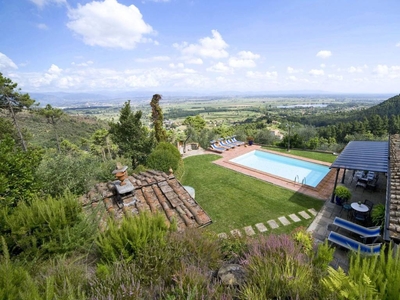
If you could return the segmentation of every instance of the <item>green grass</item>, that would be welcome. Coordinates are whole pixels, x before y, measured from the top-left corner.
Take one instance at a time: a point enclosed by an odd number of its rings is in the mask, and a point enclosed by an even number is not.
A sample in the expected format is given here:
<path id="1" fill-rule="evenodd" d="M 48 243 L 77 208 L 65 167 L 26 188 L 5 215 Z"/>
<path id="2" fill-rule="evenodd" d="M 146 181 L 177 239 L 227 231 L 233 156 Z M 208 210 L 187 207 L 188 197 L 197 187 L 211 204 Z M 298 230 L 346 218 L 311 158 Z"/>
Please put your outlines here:
<path id="1" fill-rule="evenodd" d="M 337 156 L 330 153 L 318 152 L 307 150 L 297 150 L 291 149 L 289 153 L 296 156 L 312 159 L 325 162 L 332 163 L 336 160 Z M 263 149 L 284 153 L 288 153 L 286 149 L 274 147 L 262 147 Z"/>
<path id="2" fill-rule="evenodd" d="M 196 192 L 196 200 L 212 219 L 214 223 L 208 228 L 218 233 L 221 232 L 227 232 L 233 229 L 241 229 L 246 226 L 253 225 L 262 222 L 267 226 L 267 221 L 273 219 L 277 220 L 278 217 L 300 212 L 309 208 L 313 208 L 318 211 L 322 206 L 324 202 L 320 200 L 283 188 L 225 168 L 216 165 L 211 162 L 221 157 L 217 155 L 200 155 L 185 158 L 185 173 L 182 179 L 182 183 L 193 187 Z M 299 226 L 309 226 L 311 219 L 286 226 L 282 226 L 272 231 L 275 233 L 287 233 Z"/>

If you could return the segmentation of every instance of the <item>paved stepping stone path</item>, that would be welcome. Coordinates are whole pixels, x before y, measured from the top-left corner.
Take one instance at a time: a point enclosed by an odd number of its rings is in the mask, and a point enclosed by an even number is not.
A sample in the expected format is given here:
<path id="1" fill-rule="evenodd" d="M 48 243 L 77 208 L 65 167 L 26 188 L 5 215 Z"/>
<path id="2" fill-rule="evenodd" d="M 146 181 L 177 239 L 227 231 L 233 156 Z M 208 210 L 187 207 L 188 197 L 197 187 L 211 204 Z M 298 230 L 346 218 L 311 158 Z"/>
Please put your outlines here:
<path id="1" fill-rule="evenodd" d="M 292 220 L 293 223 L 302 221 L 298 215 L 307 220 L 311 218 L 310 214 L 315 217 L 318 213 L 314 208 L 311 208 L 306 211 L 301 211 L 296 214 L 290 214 L 288 217 L 284 216 L 278 217 L 279 222 L 284 226 L 290 225 Z M 247 236 L 252 236 L 256 234 L 256 232 L 251 225 L 243 228 L 243 229 Z M 268 228 L 262 223 L 258 223 L 254 225 L 258 232 L 262 233 L 268 231 Z M 274 220 L 269 220 L 265 222 L 269 225 L 269 227 L 272 229 L 278 228 L 279 226 L 278 222 Z M 236 236 L 240 237 L 243 235 L 239 229 L 234 229 L 230 231 L 232 236 Z M 228 237 L 226 233 L 218 233 L 218 237 L 226 239 Z"/>
<path id="2" fill-rule="evenodd" d="M 234 236 L 242 237 L 240 236 L 242 236 L 241 232 L 237 229 L 233 229 L 235 230 L 231 230 L 231 234 Z"/>
<path id="3" fill-rule="evenodd" d="M 316 216 L 318 212 L 313 208 L 308 209 L 308 211 L 314 216 Z"/>
<path id="4" fill-rule="evenodd" d="M 300 216 L 301 216 L 305 219 L 308 219 L 312 217 L 304 211 L 300 211 L 302 212 L 299 212 Z"/>
<path id="5" fill-rule="evenodd" d="M 284 216 L 280 217 L 277 219 L 285 226 L 289 225 L 290 223 L 290 221 Z"/>
<path id="6" fill-rule="evenodd" d="M 264 224 L 262 223 L 258 223 L 254 225 L 256 226 L 255 227 L 259 230 L 258 231 L 262 233 L 267 231 L 268 230 Z"/>
<path id="7" fill-rule="evenodd" d="M 295 214 L 290 214 L 289 217 L 295 222 L 299 222 L 302 220 Z"/>
<path id="8" fill-rule="evenodd" d="M 253 230 L 252 226 L 246 226 L 245 228 L 244 226 L 245 233 L 249 236 L 255 235 L 255 231 Z"/>

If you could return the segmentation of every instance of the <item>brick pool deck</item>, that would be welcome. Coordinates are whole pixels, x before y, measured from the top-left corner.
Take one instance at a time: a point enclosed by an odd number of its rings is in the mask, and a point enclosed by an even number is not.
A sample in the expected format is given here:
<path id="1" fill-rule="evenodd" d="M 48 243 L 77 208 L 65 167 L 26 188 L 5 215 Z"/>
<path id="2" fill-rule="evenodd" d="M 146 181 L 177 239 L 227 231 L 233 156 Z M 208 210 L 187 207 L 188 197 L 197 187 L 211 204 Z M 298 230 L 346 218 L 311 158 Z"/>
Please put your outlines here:
<path id="1" fill-rule="evenodd" d="M 334 185 L 334 179 L 336 175 L 336 170 L 331 170 L 319 184 L 314 188 L 297 182 L 288 180 L 246 167 L 230 162 L 231 159 L 255 150 L 260 150 L 262 146 L 254 145 L 246 147 L 242 146 L 220 153 L 222 157 L 214 162 L 216 164 L 247 175 L 297 192 L 308 195 L 321 200 L 329 200 L 332 193 Z M 282 153 L 268 150 L 267 152 L 275 153 L 276 154 L 296 158 L 294 159 L 299 159 L 299 157 L 293 156 L 288 153 Z M 331 164 L 304 158 L 300 159 L 328 166 L 332 165 Z"/>

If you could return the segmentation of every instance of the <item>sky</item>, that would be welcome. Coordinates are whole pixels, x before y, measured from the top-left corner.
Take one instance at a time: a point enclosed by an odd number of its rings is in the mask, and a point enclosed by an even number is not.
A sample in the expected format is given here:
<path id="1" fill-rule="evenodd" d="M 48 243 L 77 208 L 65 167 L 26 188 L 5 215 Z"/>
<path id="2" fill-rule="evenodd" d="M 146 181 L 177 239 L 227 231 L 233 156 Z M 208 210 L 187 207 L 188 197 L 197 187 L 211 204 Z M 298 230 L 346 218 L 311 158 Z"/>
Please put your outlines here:
<path id="1" fill-rule="evenodd" d="M 24 92 L 74 92 L 133 91 L 207 93 L 232 91 L 245 92 L 322 91 L 336 93 L 400 93 L 400 0 L 394 0 L 161 0 L 0 0 L 0 73 L 17 83 Z"/>

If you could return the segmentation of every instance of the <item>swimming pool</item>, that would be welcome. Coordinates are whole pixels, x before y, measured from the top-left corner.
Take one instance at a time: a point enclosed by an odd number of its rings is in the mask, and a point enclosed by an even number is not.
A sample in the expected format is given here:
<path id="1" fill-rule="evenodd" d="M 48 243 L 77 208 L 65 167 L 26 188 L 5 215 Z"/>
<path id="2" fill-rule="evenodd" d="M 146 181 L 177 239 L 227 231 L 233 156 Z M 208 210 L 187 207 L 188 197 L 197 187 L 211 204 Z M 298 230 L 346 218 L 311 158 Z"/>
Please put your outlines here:
<path id="1" fill-rule="evenodd" d="M 258 150 L 253 151 L 230 160 L 231 162 L 276 176 L 292 181 L 296 180 L 297 182 L 305 184 L 312 187 L 316 187 L 319 183 L 327 174 L 330 170 L 329 167 L 322 165 L 293 158 Z"/>

